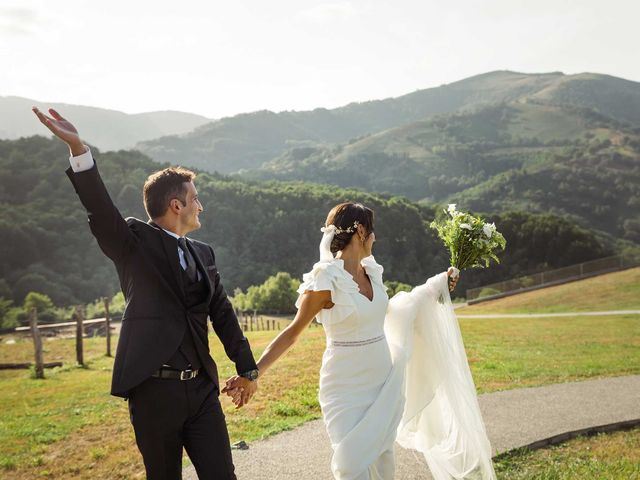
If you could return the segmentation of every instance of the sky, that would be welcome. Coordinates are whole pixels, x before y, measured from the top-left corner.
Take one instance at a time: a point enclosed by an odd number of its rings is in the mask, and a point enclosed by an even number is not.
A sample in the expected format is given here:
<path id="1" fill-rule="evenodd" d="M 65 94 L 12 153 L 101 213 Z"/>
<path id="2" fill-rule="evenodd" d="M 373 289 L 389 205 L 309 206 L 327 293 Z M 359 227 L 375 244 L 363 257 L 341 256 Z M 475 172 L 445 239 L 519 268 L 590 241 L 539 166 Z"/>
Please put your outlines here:
<path id="1" fill-rule="evenodd" d="M 511 70 L 530 73 L 561 71 L 568 74 L 595 71 L 640 82 L 639 39 L 637 21 L 640 16 L 639 0 L 467 0 L 319 1 L 297 0 L 187 0 L 183 2 L 162 0 L 0 0 L 0 96 L 14 95 L 44 101 L 89 105 L 132 113 L 162 110 L 180 110 L 215 118 L 264 109 L 275 111 L 338 107 L 347 103 L 392 97 L 495 70 Z"/>

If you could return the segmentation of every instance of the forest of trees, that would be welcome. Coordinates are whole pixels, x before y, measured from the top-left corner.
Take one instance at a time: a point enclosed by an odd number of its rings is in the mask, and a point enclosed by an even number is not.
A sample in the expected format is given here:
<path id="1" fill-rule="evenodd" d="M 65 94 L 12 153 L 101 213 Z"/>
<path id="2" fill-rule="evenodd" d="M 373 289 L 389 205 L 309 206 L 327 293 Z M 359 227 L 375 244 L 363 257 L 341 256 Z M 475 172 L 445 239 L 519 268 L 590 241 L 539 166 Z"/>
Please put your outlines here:
<path id="1" fill-rule="evenodd" d="M 245 290 L 252 285 L 258 286 L 274 275 L 277 281 L 297 281 L 317 260 L 320 229 L 330 208 L 337 203 L 347 200 L 361 201 L 375 210 L 377 243 L 374 248 L 376 258 L 385 268 L 385 280 L 415 285 L 448 267 L 448 253 L 428 226 L 438 207 L 416 204 L 400 197 L 383 196 L 332 187 L 300 183 L 253 183 L 200 172 L 195 181 L 204 209 L 201 219 L 203 227 L 191 236 L 213 245 L 225 288 L 231 294 L 238 288 Z M 23 303 L 29 292 L 45 293 L 57 307 L 90 302 L 102 297 L 116 295 L 119 287 L 114 267 L 99 249 L 88 228 L 86 215 L 64 171 L 68 166 L 68 151 L 62 143 L 40 137 L 31 137 L 12 141 L 0 141 L 0 232 L 3 240 L 0 252 L 0 311 Z M 621 248 L 612 237 L 593 232 L 552 214 L 533 214 L 521 211 L 487 215 L 503 233 L 508 243 L 500 265 L 482 271 L 464 272 L 457 291 L 461 295 L 468 288 L 544 269 L 564 266 L 612 254 Z M 124 215 L 147 219 L 142 205 L 141 188 L 147 176 L 161 166 L 136 151 L 100 152 L 92 149 L 101 173 L 114 201 Z M 278 272 L 286 272 L 290 277 L 278 277 Z"/>
<path id="2" fill-rule="evenodd" d="M 401 195 L 417 200 L 459 203 L 462 208 L 495 213 L 516 210 L 557 213 L 591 229 L 597 229 L 640 244 L 640 129 L 588 109 L 567 105 L 549 105 L 529 101 L 525 104 L 492 105 L 475 111 L 443 115 L 340 145 L 291 148 L 258 169 L 242 172 L 242 178 L 261 180 L 269 179 L 313 181 L 345 187 L 354 186 L 369 191 Z"/>

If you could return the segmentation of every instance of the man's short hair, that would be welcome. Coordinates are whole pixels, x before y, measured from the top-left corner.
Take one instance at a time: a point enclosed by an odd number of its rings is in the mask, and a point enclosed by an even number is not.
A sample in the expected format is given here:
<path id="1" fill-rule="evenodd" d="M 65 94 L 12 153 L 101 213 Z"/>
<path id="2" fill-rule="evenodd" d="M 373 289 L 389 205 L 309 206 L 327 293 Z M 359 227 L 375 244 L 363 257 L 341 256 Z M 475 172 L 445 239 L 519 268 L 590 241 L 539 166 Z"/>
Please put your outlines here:
<path id="1" fill-rule="evenodd" d="M 194 172 L 179 166 L 177 167 L 169 167 L 151 174 L 145 182 L 143 189 L 143 196 L 145 209 L 149 217 L 152 219 L 160 217 L 164 215 L 172 199 L 176 198 L 184 205 L 186 205 L 186 193 L 187 189 L 185 183 L 191 182 L 196 176 Z"/>

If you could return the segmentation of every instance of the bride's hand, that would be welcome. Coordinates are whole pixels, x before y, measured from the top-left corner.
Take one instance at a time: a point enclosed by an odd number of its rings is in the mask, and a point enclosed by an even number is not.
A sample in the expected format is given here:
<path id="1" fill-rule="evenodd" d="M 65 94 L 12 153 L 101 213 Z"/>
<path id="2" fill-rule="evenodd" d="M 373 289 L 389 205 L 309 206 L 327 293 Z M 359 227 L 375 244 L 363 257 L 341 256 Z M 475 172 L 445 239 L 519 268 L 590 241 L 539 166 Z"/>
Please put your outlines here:
<path id="1" fill-rule="evenodd" d="M 457 272 L 455 271 L 458 270 L 453 267 L 449 267 L 448 271 L 447 272 L 449 283 L 449 288 L 450 292 L 454 290 L 460 277 L 459 271 Z M 453 275 L 457 273 L 458 274 L 454 276 Z"/>

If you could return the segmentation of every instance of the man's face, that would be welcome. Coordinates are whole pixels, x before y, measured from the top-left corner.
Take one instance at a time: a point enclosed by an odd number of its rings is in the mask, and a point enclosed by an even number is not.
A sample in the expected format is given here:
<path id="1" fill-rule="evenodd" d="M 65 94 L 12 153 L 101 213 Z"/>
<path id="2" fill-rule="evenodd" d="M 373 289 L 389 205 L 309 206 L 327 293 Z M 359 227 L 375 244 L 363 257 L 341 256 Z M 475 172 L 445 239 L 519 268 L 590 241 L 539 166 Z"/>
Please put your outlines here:
<path id="1" fill-rule="evenodd" d="M 181 223 L 186 230 L 191 231 L 199 229 L 201 226 L 198 216 L 203 211 L 203 207 L 198 198 L 198 193 L 193 182 L 188 182 L 186 185 L 186 192 L 185 201 L 186 205 L 180 210 Z"/>

